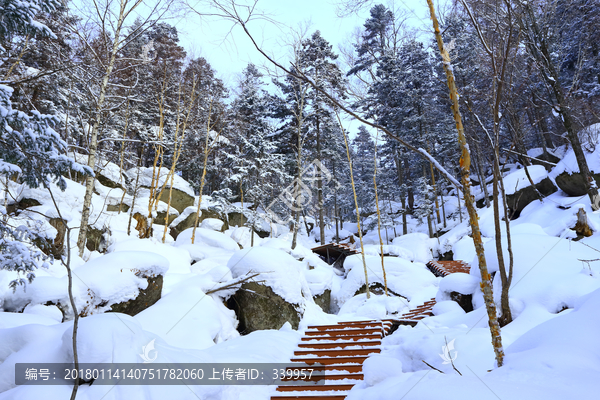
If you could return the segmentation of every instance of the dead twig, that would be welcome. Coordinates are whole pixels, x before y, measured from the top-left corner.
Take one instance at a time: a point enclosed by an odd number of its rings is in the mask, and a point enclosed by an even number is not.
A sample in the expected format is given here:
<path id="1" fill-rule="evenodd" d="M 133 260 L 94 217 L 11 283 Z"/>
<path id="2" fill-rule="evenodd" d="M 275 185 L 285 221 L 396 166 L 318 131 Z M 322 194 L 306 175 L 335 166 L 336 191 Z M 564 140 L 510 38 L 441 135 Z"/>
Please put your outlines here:
<path id="1" fill-rule="evenodd" d="M 261 274 L 259 273 L 255 273 L 255 274 L 247 276 L 234 282 L 226 284 L 226 285 L 216 288 L 206 292 L 205 294 L 210 294 L 214 293 L 218 291 L 229 289 L 248 281 L 257 276 Z M 265 281 L 261 281 L 259 282 L 263 282 Z"/>

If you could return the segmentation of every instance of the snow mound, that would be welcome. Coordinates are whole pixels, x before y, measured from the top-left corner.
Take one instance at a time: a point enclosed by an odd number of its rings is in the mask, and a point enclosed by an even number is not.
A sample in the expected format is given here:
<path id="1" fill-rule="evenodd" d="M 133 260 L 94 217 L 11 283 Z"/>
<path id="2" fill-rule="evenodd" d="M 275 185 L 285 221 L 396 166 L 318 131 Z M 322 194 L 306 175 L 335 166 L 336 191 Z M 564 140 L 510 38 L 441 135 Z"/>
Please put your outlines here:
<path id="1" fill-rule="evenodd" d="M 366 359 L 363 364 L 364 381 L 367 386 L 372 386 L 381 382 L 388 378 L 398 376 L 402 374 L 402 362 L 396 358 L 378 354 L 373 354 Z"/>
<path id="2" fill-rule="evenodd" d="M 427 234 L 416 232 L 418 233 L 412 233 L 398 237 L 392 240 L 393 245 L 404 249 L 411 253 L 412 253 L 411 261 L 426 263 L 430 261 L 433 257 L 433 253 L 432 249 L 436 247 L 435 239 L 432 241 Z"/>
<path id="3" fill-rule="evenodd" d="M 553 179 L 562 173 L 565 172 L 569 174 L 578 173 L 579 169 L 573 149 L 569 149 L 562 159 L 550 173 L 550 177 Z M 597 142 L 593 142 L 588 144 L 583 143 L 588 140 L 582 139 L 582 145 L 586 159 L 590 172 L 595 173 L 600 173 L 600 146 L 597 145 Z M 578 135 L 585 134 L 589 137 L 597 139 L 600 132 L 600 124 L 594 124 L 583 129 Z M 590 147 L 594 150 L 592 152 L 588 151 Z"/>
<path id="4" fill-rule="evenodd" d="M 549 176 L 544 166 L 539 165 L 535 165 L 523 168 L 509 174 L 503 178 L 506 195 L 511 195 L 524 188 L 531 186 L 531 182 L 527 176 L 526 171 L 528 172 L 534 184 L 537 184 Z"/>
<path id="5" fill-rule="evenodd" d="M 236 251 L 240 249 L 238 245 L 234 240 L 222 233 L 210 229 L 202 228 L 196 228 L 194 244 L 202 244 L 221 249 L 232 251 Z M 193 228 L 189 228 L 181 233 L 177 238 L 175 243 L 177 247 L 184 244 L 191 244 L 191 240 L 193 232 Z"/>
<path id="6" fill-rule="evenodd" d="M 152 185 L 153 175 L 158 175 L 158 185 L 154 185 L 162 188 L 166 180 L 166 184 L 165 188 L 171 188 L 171 178 L 169 175 L 169 169 L 165 168 L 156 169 L 143 167 L 139 168 L 135 167 L 127 171 L 126 174 L 131 181 L 135 182 L 139 169 L 139 177 L 138 186 L 150 187 Z M 174 173 L 173 178 L 173 188 L 181 191 L 193 197 L 196 196 L 190 184 L 178 175 Z M 154 176 L 154 180 L 156 181 L 156 176 Z"/>
<path id="7" fill-rule="evenodd" d="M 214 218 L 208 218 L 204 220 L 203 220 L 200 226 L 202 228 L 220 232 L 223 227 L 224 223 L 224 222 L 218 219 Z"/>
<path id="8" fill-rule="evenodd" d="M 260 246 L 246 249 L 240 250 L 232 256 L 227 265 L 231 271 L 234 278 L 254 273 L 261 273 L 255 280 L 264 280 L 263 284 L 272 288 L 273 292 L 280 296 L 289 303 L 296 305 L 302 305 L 306 302 L 303 293 L 309 292 L 308 285 L 303 273 L 305 268 L 303 264 L 299 262 L 290 255 L 282 250 Z"/>
<path id="9" fill-rule="evenodd" d="M 413 262 L 395 257 L 384 257 L 384 263 L 388 286 L 391 291 L 412 301 L 422 302 L 431 299 L 437 291 L 437 278 L 431 273 L 423 263 Z M 344 263 L 344 268 L 349 271 L 347 277 L 341 284 L 339 290 L 332 294 L 340 307 L 357 292 L 365 283 L 365 276 L 362 255 L 358 254 L 347 257 Z M 384 285 L 381 257 L 377 256 L 365 256 L 369 281 L 370 285 L 377 283 Z"/>
<path id="10" fill-rule="evenodd" d="M 137 297 L 140 289 L 146 289 L 148 284 L 147 277 L 159 275 L 164 275 L 169 268 L 169 261 L 160 255 L 147 252 L 135 251 L 122 251 L 101 256 L 73 269 L 73 293 L 78 311 L 88 314 L 101 313 L 110 310 L 111 305 L 127 301 Z M 27 304 L 44 304 L 48 302 L 59 302 L 64 305 L 69 304 L 67 296 L 67 277 L 40 276 L 27 286 L 27 291 L 18 291 L 13 295 L 5 299 L 5 304 L 12 309 L 19 310 Z"/>

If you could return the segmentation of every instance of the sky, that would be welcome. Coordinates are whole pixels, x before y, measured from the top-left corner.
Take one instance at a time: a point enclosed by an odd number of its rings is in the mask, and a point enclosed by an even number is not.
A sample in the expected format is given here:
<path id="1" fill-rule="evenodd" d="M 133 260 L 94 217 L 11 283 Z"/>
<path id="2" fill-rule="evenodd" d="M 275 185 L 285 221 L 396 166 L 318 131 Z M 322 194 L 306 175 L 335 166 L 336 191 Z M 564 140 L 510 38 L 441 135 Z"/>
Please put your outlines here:
<path id="1" fill-rule="evenodd" d="M 258 43 L 270 54 L 283 61 L 290 53 L 290 47 L 285 43 L 290 41 L 292 29 L 299 30 L 301 26 L 309 26 L 307 34 L 311 34 L 317 29 L 321 31 L 321 35 L 333 45 L 335 51 L 339 53 L 339 46 L 351 43 L 351 33 L 363 24 L 369 15 L 369 7 L 365 7 L 359 14 L 341 18 L 336 15 L 336 0 L 305 0 L 301 1 L 279 0 L 258 0 L 257 9 L 266 12 L 277 24 L 264 21 L 252 21 L 248 26 Z M 232 28 L 232 24 L 220 18 L 201 18 L 192 12 L 186 12 L 184 16 L 178 18 L 171 22 L 179 30 L 181 44 L 192 57 L 202 56 L 207 59 L 219 76 L 230 87 L 235 85 L 237 78 L 245 66 L 250 62 L 259 65 L 266 65 L 266 59 L 257 52 L 241 28 L 237 27 Z M 372 4 L 385 3 L 389 8 L 402 7 L 410 9 L 411 24 L 419 29 L 431 29 L 425 0 L 395 0 L 395 4 L 381 0 Z M 191 5 L 197 4 L 198 10 L 204 10 L 201 0 L 189 0 Z"/>

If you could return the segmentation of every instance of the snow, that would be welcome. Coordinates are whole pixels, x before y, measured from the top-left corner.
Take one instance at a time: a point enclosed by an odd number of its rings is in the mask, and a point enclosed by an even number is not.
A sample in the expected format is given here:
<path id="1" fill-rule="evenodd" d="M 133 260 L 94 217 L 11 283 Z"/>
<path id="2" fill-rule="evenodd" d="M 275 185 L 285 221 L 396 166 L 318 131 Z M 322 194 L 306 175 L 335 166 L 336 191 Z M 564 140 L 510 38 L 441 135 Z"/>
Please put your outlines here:
<path id="1" fill-rule="evenodd" d="M 404 249 L 412 253 L 411 261 L 418 261 L 416 262 L 426 263 L 432 259 L 432 250 L 435 246 L 435 240 L 430 240 L 428 235 L 421 233 L 408 233 L 410 234 L 399 236 L 393 240 L 393 245 Z"/>
<path id="2" fill-rule="evenodd" d="M 427 268 L 424 264 L 395 257 L 384 257 L 384 264 L 388 288 L 399 295 L 403 296 L 412 302 L 422 302 L 430 299 L 436 295 L 438 279 Z M 365 273 L 361 255 L 353 255 L 346 258 L 344 267 L 348 272 L 338 291 L 332 292 L 332 296 L 340 307 L 354 295 L 365 283 Z M 384 286 L 384 280 L 380 256 L 365 256 L 368 276 L 370 286 L 377 282 Z"/>
<path id="3" fill-rule="evenodd" d="M 153 178 L 155 182 L 155 187 L 162 188 L 164 184 L 166 189 L 171 187 L 171 177 L 173 177 L 173 188 L 181 191 L 192 196 L 196 196 L 190 184 L 178 175 L 176 174 L 170 174 L 170 171 L 166 168 L 156 168 L 156 171 L 152 168 L 136 167 L 125 172 L 130 180 L 135 182 L 139 171 L 139 175 L 138 186 L 151 187 Z M 156 182 L 158 176 L 158 186 Z"/>
<path id="4" fill-rule="evenodd" d="M 299 262 L 290 255 L 282 250 L 260 246 L 237 251 L 230 259 L 227 265 L 231 271 L 234 278 L 256 273 L 260 274 L 255 280 L 265 281 L 262 284 L 269 286 L 276 294 L 280 296 L 289 303 L 298 306 L 304 306 L 306 299 L 303 293 L 310 293 L 307 282 L 302 273 L 305 268 L 303 264 Z"/>
<path id="5" fill-rule="evenodd" d="M 600 263 L 596 261 L 600 247 L 600 214 L 592 211 L 588 198 L 568 198 L 561 191 L 530 203 L 511 224 L 515 271 L 510 292 L 510 305 L 514 320 L 501 329 L 506 358 L 504 367 L 496 368 L 481 291 L 478 263 L 467 220 L 447 219 L 447 234 L 430 240 L 426 225 L 407 215 L 407 235 L 393 237 L 402 231 L 401 216 L 395 216 L 395 229 L 382 230 L 384 262 L 390 295 L 356 293 L 366 282 L 361 254 L 348 257 L 340 274 L 310 250 L 316 243 L 301 227 L 296 248 L 291 249 L 292 234 L 286 226 L 277 226 L 270 238 L 253 237 L 247 227 L 231 228 L 221 234 L 222 221 L 208 219 L 196 230 L 195 243 L 191 244 L 192 228 L 181 233 L 176 240 L 167 235 L 162 242 L 162 226 L 155 226 L 154 238 L 137 239 L 135 229 L 127 236 L 128 213 L 105 212 L 105 203 L 119 201 L 124 192 L 99 185 L 92 199 L 92 227 L 106 228 L 107 254 L 85 251 L 82 259 L 72 250 L 73 289 L 78 308 L 85 311 L 78 331 L 79 355 L 81 362 L 143 362 L 144 347 L 153 344 L 157 362 L 289 362 L 304 330 L 310 325 L 395 317 L 434 297 L 433 316 L 422 319 L 415 327 L 402 326 L 382 340 L 381 353 L 369 357 L 362 368 L 365 376 L 349 393 L 348 400 L 403 399 L 540 398 L 548 399 L 593 398 L 600 388 L 600 345 L 596 337 L 600 327 Z M 71 388 L 60 386 L 14 386 L 14 364 L 18 362 L 72 362 L 72 316 L 68 306 L 66 269 L 57 259 L 37 271 L 35 281 L 14 293 L 7 287 L 15 272 L 0 271 L 0 399 L 68 398 Z M 237 330 L 237 317 L 224 303 L 236 289 L 212 291 L 257 271 L 260 275 L 255 277 L 296 307 L 302 316 L 298 332 L 287 323 L 277 330 L 258 331 L 241 337 Z M 274 393 L 274 387 L 248 386 L 148 386 L 86 386 L 81 387 L 77 398 L 117 400 L 139 398 L 151 400 L 201 398 L 218 400 L 243 398 L 266 400 Z M 10 193 L 15 199 L 34 198 L 42 204 L 11 218 L 11 224 L 36 220 L 41 233 L 50 240 L 57 234 L 46 218 L 32 211 L 58 216 L 48 192 L 9 182 Z M 147 284 L 146 275 L 164 274 L 162 297 L 158 302 L 133 317 L 118 313 L 105 313 L 112 304 L 134 298 Z M 493 286 L 496 305 L 500 304 L 501 284 L 494 237 L 493 209 L 478 209 L 488 269 L 495 274 Z M 62 214 L 72 228 L 79 227 L 84 187 L 68 179 L 65 193 L 51 185 Z M 472 266 L 469 274 L 458 273 L 437 279 L 424 265 L 436 255 L 449 251 Z M 365 234 L 365 253 L 369 282 L 384 285 L 377 225 Z M 583 207 L 594 236 L 571 242 L 577 212 Z M 530 185 L 522 170 L 513 166 L 505 181 L 506 191 Z M 450 291 L 473 295 L 474 310 L 467 313 L 449 297 Z M 311 298 L 331 289 L 332 313 L 324 313 Z M 447 214 L 457 216 L 457 197 L 445 196 Z M 534 166 L 528 169 L 535 183 L 548 176 L 542 167 Z M 137 198 L 136 210 L 147 214 L 148 199 Z M 344 222 L 343 236 L 356 231 L 356 223 Z M 500 226 L 506 264 L 509 258 L 506 249 L 506 227 Z M 449 354 L 462 377 L 443 356 L 449 344 Z M 197 210 L 191 206 L 179 216 L 178 221 Z M 47 302 L 65 305 L 65 323 L 60 308 Z M 328 226 L 327 237 L 335 235 L 335 227 Z M 443 375 L 424 364 L 423 360 L 442 371 Z M 398 202 L 385 206 L 397 211 Z M 69 245 L 75 250 L 76 234 Z M 176 178 L 176 185 L 187 186 Z"/>
<path id="6" fill-rule="evenodd" d="M 473 276 L 465 273 L 453 273 L 441 279 L 439 283 L 439 290 L 446 293 L 457 292 L 463 294 L 471 294 L 475 293 L 479 286 L 480 281 Z"/>
<path id="7" fill-rule="evenodd" d="M 525 167 L 509 174 L 504 177 L 504 186 L 506 195 L 511 195 L 524 188 L 532 185 L 527 175 L 526 170 L 529 174 L 534 185 L 537 184 L 549 176 L 544 166 L 538 165 L 532 165 L 534 166 Z"/>
<path id="8" fill-rule="evenodd" d="M 368 386 L 373 386 L 380 383 L 389 378 L 397 377 L 402 374 L 402 363 L 396 358 L 378 354 L 374 354 L 367 359 L 363 364 L 364 383 Z"/>
<path id="9" fill-rule="evenodd" d="M 564 172 L 571 174 L 579 172 L 579 168 L 575 156 L 573 149 L 569 149 L 559 163 L 553 169 L 550 174 L 553 179 Z M 600 173 L 600 146 L 597 146 L 597 143 L 592 143 L 586 144 L 585 142 L 586 138 L 582 138 L 582 146 L 590 172 L 595 173 Z M 585 128 L 579 135 L 585 134 L 597 139 L 600 128 L 600 124 L 595 124 Z M 593 147 L 590 152 L 590 146 Z"/>
<path id="10" fill-rule="evenodd" d="M 202 228 L 221 232 L 224 224 L 224 222 L 218 219 L 212 218 L 208 218 L 204 220 L 203 220 L 200 226 Z"/>

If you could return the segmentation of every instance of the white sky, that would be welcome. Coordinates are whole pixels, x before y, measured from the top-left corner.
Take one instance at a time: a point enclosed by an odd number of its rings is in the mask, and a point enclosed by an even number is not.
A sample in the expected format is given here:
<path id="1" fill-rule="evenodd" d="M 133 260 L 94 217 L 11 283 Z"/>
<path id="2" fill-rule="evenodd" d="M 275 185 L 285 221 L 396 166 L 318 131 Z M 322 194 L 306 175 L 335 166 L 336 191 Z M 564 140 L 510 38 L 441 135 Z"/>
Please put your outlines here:
<path id="1" fill-rule="evenodd" d="M 259 0 L 258 9 L 267 12 L 271 18 L 278 22 L 279 26 L 263 21 L 252 21 L 248 27 L 259 43 L 269 54 L 274 54 L 278 60 L 285 60 L 290 51 L 285 45 L 291 36 L 290 29 L 297 29 L 301 25 L 310 24 L 309 35 L 318 29 L 324 38 L 332 44 L 335 51 L 339 54 L 339 45 L 349 41 L 350 35 L 357 27 L 362 26 L 369 15 L 369 6 L 358 15 L 352 15 L 343 19 L 336 16 L 335 0 Z M 265 58 L 255 50 L 250 41 L 239 27 L 233 29 L 230 35 L 227 35 L 231 27 L 231 23 L 215 18 L 201 20 L 199 16 L 189 12 L 182 18 L 169 22 L 178 28 L 182 45 L 191 56 L 201 56 L 207 59 L 220 78 L 230 87 L 234 86 L 238 75 L 250 61 L 258 65 L 266 65 Z M 431 30 L 431 27 L 425 0 L 395 0 L 395 7 L 412 8 L 411 23 L 418 28 Z M 392 8 L 394 4 L 381 0 L 372 4 L 382 3 Z M 194 0 L 189 1 L 194 5 Z"/>

